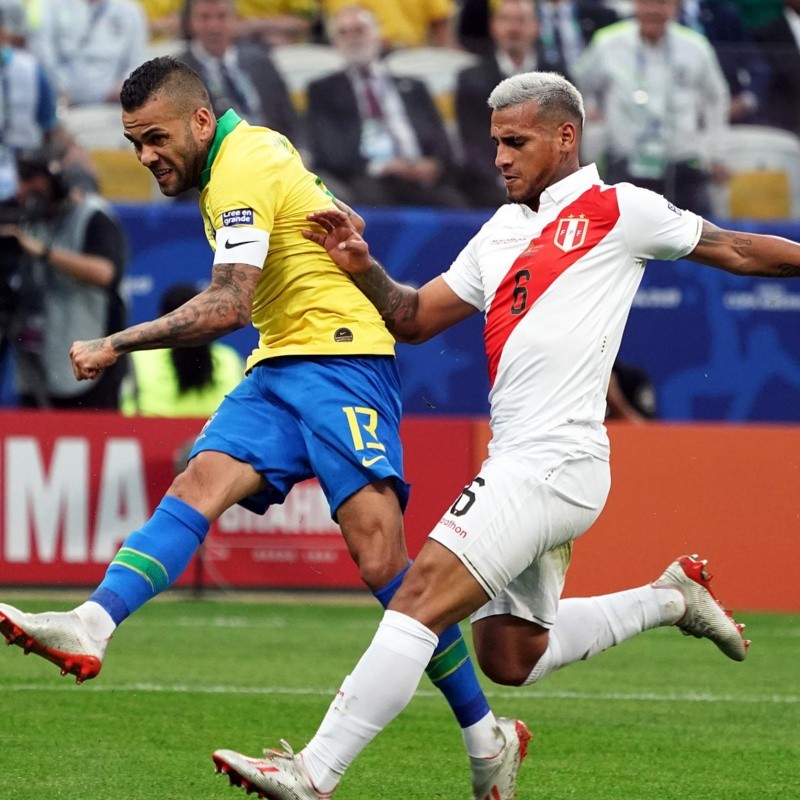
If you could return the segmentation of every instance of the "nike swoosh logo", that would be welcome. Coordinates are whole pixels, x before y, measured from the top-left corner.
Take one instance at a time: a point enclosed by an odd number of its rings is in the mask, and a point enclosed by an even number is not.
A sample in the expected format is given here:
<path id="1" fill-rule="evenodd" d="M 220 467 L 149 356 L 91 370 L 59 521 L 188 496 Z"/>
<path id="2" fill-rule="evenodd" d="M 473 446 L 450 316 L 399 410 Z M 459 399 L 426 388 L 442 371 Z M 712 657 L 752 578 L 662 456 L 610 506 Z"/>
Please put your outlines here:
<path id="1" fill-rule="evenodd" d="M 224 245 L 224 249 L 232 249 L 244 245 L 252 243 L 256 243 L 256 240 L 249 240 L 245 241 L 235 242 L 226 241 Z"/>
<path id="2" fill-rule="evenodd" d="M 378 461 L 385 458 L 384 454 L 379 456 L 372 458 L 363 457 L 361 462 L 364 467 L 369 467 L 373 465 Z"/>

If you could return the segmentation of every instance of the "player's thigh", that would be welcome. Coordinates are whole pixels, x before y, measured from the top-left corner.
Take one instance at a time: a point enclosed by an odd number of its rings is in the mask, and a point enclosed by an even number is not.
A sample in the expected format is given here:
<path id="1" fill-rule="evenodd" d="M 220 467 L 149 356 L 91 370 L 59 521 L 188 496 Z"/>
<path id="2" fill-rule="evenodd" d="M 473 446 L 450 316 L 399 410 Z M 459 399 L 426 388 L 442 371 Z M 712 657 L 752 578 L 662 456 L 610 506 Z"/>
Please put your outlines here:
<path id="1" fill-rule="evenodd" d="M 304 359 L 287 370 L 282 397 L 290 408 L 304 438 L 312 468 L 329 502 L 333 514 L 338 520 L 338 510 L 343 503 L 369 484 L 387 483 L 397 495 L 398 504 L 385 504 L 380 514 L 372 517 L 372 524 L 397 526 L 397 520 L 407 501 L 408 488 L 403 479 L 402 447 L 399 432 L 401 412 L 399 377 L 394 358 L 382 356 Z M 375 499 L 367 497 L 365 503 Z"/>
<path id="2" fill-rule="evenodd" d="M 260 478 L 253 492 L 234 501 L 257 513 L 263 513 L 272 503 L 281 503 L 295 483 L 310 478 L 313 474 L 304 439 L 296 420 L 269 388 L 270 374 L 259 365 L 232 391 L 227 395 L 198 436 L 190 453 L 188 472 L 201 453 L 221 453 L 248 468 Z"/>
<path id="3" fill-rule="evenodd" d="M 537 453 L 507 454 L 492 457 L 485 462 L 479 474 L 463 491 L 433 530 L 430 536 L 455 552 L 484 588 L 488 597 L 494 598 L 512 581 L 548 553 L 570 543 L 587 529 L 599 515 L 609 490 L 608 464 L 588 456 L 571 457 L 551 448 Z"/>
<path id="4" fill-rule="evenodd" d="M 364 581 L 373 589 L 383 586 L 407 564 L 407 555 L 403 535 L 402 514 L 408 495 L 408 487 L 403 480 L 402 453 L 399 431 L 401 409 L 399 380 L 394 359 L 382 357 L 306 359 L 297 375 L 297 393 L 285 392 L 284 397 L 292 397 L 292 408 L 306 442 L 312 467 L 329 502 L 332 514 L 339 523 L 347 545 Z M 308 392 L 309 381 L 314 391 Z"/>
<path id="5" fill-rule="evenodd" d="M 472 622 L 494 618 L 482 629 L 500 638 L 509 631 L 494 630 L 504 625 L 504 619 L 516 626 L 519 619 L 531 624 L 529 635 L 554 625 L 559 600 L 563 589 L 575 539 L 587 530 L 599 516 L 610 488 L 610 474 L 607 462 L 588 456 L 565 459 L 558 467 L 546 473 L 544 482 L 549 490 L 542 495 L 544 502 L 538 512 L 548 520 L 538 535 L 539 543 L 535 556 L 502 590 L 472 616 Z"/>

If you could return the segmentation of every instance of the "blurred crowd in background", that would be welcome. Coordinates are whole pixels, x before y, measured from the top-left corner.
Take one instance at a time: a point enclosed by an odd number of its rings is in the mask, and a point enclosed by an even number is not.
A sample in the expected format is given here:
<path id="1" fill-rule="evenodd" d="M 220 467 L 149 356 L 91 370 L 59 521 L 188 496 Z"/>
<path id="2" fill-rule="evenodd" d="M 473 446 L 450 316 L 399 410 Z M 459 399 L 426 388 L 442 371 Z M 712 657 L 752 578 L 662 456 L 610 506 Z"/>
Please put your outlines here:
<path id="1" fill-rule="evenodd" d="M 9 0 L 0 0 L 3 82 L 0 133 L 0 192 L 10 197 L 12 152 L 44 144 L 55 146 L 67 165 L 110 199 L 157 200 L 149 175 L 136 173 L 115 112 L 121 83 L 135 66 L 154 55 L 169 54 L 187 62 L 205 78 L 218 114 L 231 107 L 252 124 L 265 124 L 286 134 L 301 150 L 307 162 L 341 198 L 362 205 L 432 205 L 457 208 L 492 206 L 504 200 L 493 161 L 486 96 L 499 80 L 514 73 L 538 69 L 562 72 L 585 93 L 588 108 L 585 160 L 597 161 L 608 181 L 631 179 L 664 192 L 678 203 L 705 214 L 726 212 L 730 199 L 721 188 L 741 166 L 728 158 L 731 131 L 735 147 L 748 145 L 748 169 L 759 147 L 765 152 L 760 167 L 774 171 L 776 158 L 800 158 L 792 147 L 800 133 L 800 0 L 413 0 Z M 795 216 L 793 177 L 791 173 L 767 212 L 775 216 Z M 751 129 L 755 127 L 768 127 L 778 136 L 758 142 Z"/>
<path id="2" fill-rule="evenodd" d="M 334 194 L 357 207 L 412 205 L 459 209 L 492 207 L 504 202 L 505 194 L 494 160 L 487 95 L 502 78 L 529 70 L 560 71 L 583 91 L 587 105 L 583 161 L 595 161 L 608 182 L 626 180 L 657 190 L 681 206 L 709 216 L 800 219 L 800 0 L 359 0 L 4 0 L 0 0 L 0 333 L 0 350 L 25 337 L 34 377 L 48 359 L 35 331 L 59 329 L 58 346 L 87 334 L 67 329 L 67 319 L 102 320 L 100 334 L 122 323 L 118 287 L 126 263 L 112 202 L 163 202 L 151 175 L 140 167 L 120 128 L 119 90 L 129 72 L 148 58 L 168 54 L 186 62 L 204 78 L 218 116 L 230 107 L 252 124 L 267 125 L 287 135 Z M 22 395 L 31 406 L 87 407 L 65 375 L 51 387 L 37 378 Z M 52 299 L 35 301 L 37 289 L 18 285 L 20 273 L 38 275 L 38 289 Z M 124 391 L 128 410 L 147 402 L 139 387 Z M 117 406 L 117 379 L 105 407 Z"/>

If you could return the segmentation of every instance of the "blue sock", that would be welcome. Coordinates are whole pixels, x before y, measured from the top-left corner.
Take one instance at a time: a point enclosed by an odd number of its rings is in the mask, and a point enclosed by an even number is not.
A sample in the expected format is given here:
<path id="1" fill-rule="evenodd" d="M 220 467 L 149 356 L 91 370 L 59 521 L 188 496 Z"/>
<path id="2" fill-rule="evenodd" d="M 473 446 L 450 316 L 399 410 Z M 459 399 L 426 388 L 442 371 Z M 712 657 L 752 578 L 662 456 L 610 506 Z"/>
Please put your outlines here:
<path id="1" fill-rule="evenodd" d="M 438 644 L 426 669 L 426 673 L 437 688 L 442 692 L 456 717 L 461 728 L 469 727 L 480 720 L 490 712 L 490 707 L 480 686 L 469 654 L 458 625 L 452 625 L 440 635 Z M 385 609 L 399 587 L 410 565 L 410 563 L 386 585 L 373 593 Z"/>
<path id="2" fill-rule="evenodd" d="M 148 522 L 128 536 L 108 568 L 103 580 L 89 599 L 103 607 L 118 625 L 147 601 L 164 590 L 181 575 L 208 532 L 209 524 L 202 514 L 178 498 L 165 496 Z"/>

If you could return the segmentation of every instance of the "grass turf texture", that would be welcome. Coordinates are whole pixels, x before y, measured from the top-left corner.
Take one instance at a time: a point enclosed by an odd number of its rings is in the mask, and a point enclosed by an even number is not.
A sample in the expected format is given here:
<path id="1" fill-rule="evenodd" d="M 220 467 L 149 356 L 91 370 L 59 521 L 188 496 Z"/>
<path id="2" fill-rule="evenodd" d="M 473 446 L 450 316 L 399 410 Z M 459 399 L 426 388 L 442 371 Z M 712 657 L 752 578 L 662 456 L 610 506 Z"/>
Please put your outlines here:
<path id="1" fill-rule="evenodd" d="M 47 662 L 13 647 L 0 651 L 0 800 L 159 800 L 235 798 L 247 796 L 214 773 L 210 753 L 221 746 L 253 754 L 285 737 L 298 750 L 314 731 L 338 685 L 368 643 L 381 615 L 374 606 L 358 602 L 330 603 L 324 596 L 296 602 L 244 602 L 234 599 L 196 601 L 177 597 L 151 603 L 123 625 L 110 647 L 101 676 L 79 688 Z M 744 614 L 754 645 L 744 665 L 731 663 L 709 643 L 683 637 L 676 629 L 653 630 L 591 661 L 572 666 L 532 687 L 509 689 L 484 682 L 496 714 L 524 718 L 535 735 L 520 777 L 518 798 L 544 800 L 575 798 L 610 800 L 758 800 L 800 797 L 800 681 L 800 616 Z M 468 770 L 457 728 L 442 698 L 425 679 L 411 705 L 357 760 L 340 785 L 336 800 L 465 800 L 470 797 Z M 9 596 L 2 599 L 30 611 L 71 607 L 71 603 Z"/>

